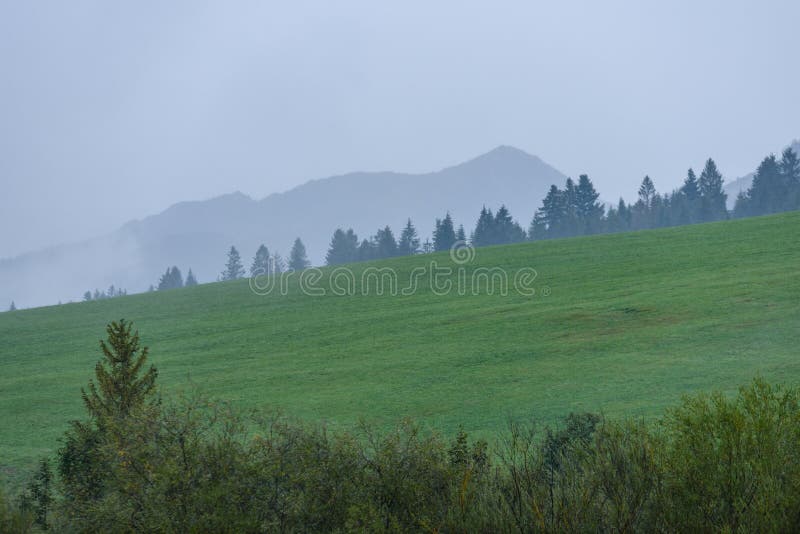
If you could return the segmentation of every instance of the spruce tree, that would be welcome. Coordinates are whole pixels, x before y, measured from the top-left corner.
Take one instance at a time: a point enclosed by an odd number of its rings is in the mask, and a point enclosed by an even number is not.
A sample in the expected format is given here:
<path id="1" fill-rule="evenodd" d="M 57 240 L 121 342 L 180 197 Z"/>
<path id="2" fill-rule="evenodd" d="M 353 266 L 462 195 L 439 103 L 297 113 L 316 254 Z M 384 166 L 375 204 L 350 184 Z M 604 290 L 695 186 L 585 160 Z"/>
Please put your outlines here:
<path id="1" fill-rule="evenodd" d="M 132 324 L 122 319 L 111 323 L 106 328 L 108 339 L 99 343 L 104 358 L 96 364 L 95 371 L 96 383 L 90 379 L 87 390 L 82 389 L 82 397 L 86 408 L 91 416 L 101 421 L 106 418 L 123 418 L 146 405 L 155 393 L 155 382 L 158 372 L 152 364 L 145 372 L 144 367 L 147 361 L 148 347 L 140 348 L 138 331 L 132 331 Z"/>
<path id="2" fill-rule="evenodd" d="M 333 265 L 350 263 L 358 260 L 358 238 L 351 228 L 346 232 L 339 227 L 334 233 L 326 257 L 326 265 Z"/>
<path id="3" fill-rule="evenodd" d="M 784 150 L 780 164 L 780 170 L 783 180 L 783 186 L 786 192 L 781 205 L 782 210 L 794 210 L 800 208 L 800 159 L 791 146 Z"/>
<path id="4" fill-rule="evenodd" d="M 93 299 L 91 291 L 86 291 L 83 296 L 83 300 L 86 301 L 90 301 Z"/>
<path id="5" fill-rule="evenodd" d="M 377 247 L 376 252 L 378 258 L 390 258 L 398 255 L 398 246 L 393 233 L 390 227 L 387 226 L 377 231 L 375 238 L 375 242 Z"/>
<path id="6" fill-rule="evenodd" d="M 403 229 L 398 244 L 398 255 L 413 255 L 420 252 L 420 240 L 417 234 L 417 232 L 410 218 L 409 218 L 406 225 Z"/>
<path id="7" fill-rule="evenodd" d="M 270 254 L 268 248 L 262 243 L 257 250 L 252 262 L 250 269 L 250 276 L 263 275 L 270 274 Z"/>
<path id="8" fill-rule="evenodd" d="M 727 210 L 726 205 L 727 195 L 723 189 L 723 178 L 717 168 L 713 159 L 709 158 L 707 161 L 698 181 L 701 194 L 701 199 L 703 220 L 710 221 L 721 220 L 727 218 Z"/>
<path id="9" fill-rule="evenodd" d="M 284 260 L 282 256 L 276 252 L 273 254 L 272 259 L 271 270 L 272 274 L 279 274 L 283 273 L 286 269 L 286 265 Z"/>
<path id="10" fill-rule="evenodd" d="M 588 175 L 584 174 L 579 176 L 579 181 L 576 190 L 576 207 L 577 215 L 581 223 L 583 233 L 592 234 L 600 231 L 601 227 L 601 221 L 604 214 L 604 207 L 598 201 L 600 195 L 596 190 Z"/>
<path id="11" fill-rule="evenodd" d="M 456 240 L 454 225 L 452 218 L 448 212 L 444 219 L 435 221 L 437 222 L 434 234 L 433 244 L 435 251 L 441 251 L 450 250 Z"/>
<path id="12" fill-rule="evenodd" d="M 472 245 L 478 247 L 494 244 L 495 240 L 495 218 L 493 215 L 491 210 L 483 206 L 480 213 L 474 230 L 472 234 Z"/>
<path id="13" fill-rule="evenodd" d="M 305 246 L 298 236 L 294 242 L 293 246 L 290 253 L 289 266 L 289 270 L 301 271 L 309 267 L 310 263 L 307 258 Z"/>
<path id="14" fill-rule="evenodd" d="M 467 238 L 463 224 L 460 224 L 457 231 L 456 232 L 456 241 L 460 242 L 465 243 L 467 242 Z"/>
<path id="15" fill-rule="evenodd" d="M 638 197 L 645 209 L 649 210 L 653 199 L 657 193 L 655 186 L 651 178 L 647 174 L 643 179 L 638 192 Z"/>
<path id="16" fill-rule="evenodd" d="M 198 285 L 197 279 L 196 278 L 193 273 L 191 267 L 188 271 L 184 286 L 187 287 L 192 287 Z"/>
<path id="17" fill-rule="evenodd" d="M 243 267 L 239 253 L 235 246 L 232 245 L 228 253 L 228 258 L 225 269 L 220 275 L 220 279 L 223 281 L 235 280 L 243 277 L 245 273 L 244 267 Z"/>
<path id="18" fill-rule="evenodd" d="M 377 247 L 373 240 L 363 239 L 360 244 L 358 250 L 358 257 L 359 261 L 368 261 L 376 258 L 376 251 Z"/>
<path id="19" fill-rule="evenodd" d="M 14 301 L 12 300 L 10 305 L 9 307 L 9 311 L 16 311 L 16 309 L 17 309 Z"/>

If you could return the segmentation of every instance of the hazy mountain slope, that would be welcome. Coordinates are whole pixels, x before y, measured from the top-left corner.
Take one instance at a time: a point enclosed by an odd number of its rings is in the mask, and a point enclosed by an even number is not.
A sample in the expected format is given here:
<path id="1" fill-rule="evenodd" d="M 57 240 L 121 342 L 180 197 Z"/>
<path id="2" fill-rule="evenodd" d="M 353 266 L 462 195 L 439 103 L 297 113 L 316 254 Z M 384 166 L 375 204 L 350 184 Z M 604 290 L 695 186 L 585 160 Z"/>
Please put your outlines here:
<path id="1" fill-rule="evenodd" d="M 239 192 L 204 201 L 178 203 L 159 214 L 129 223 L 105 237 L 28 254 L 0 262 L 0 307 L 14 299 L 18 306 L 25 307 L 78 299 L 85 290 L 97 287 L 102 289 L 113 283 L 132 291 L 142 291 L 155 282 L 168 265 L 178 265 L 185 274 L 190 266 L 201 282 L 214 280 L 222 269 L 226 252 L 232 244 L 237 245 L 247 265 L 260 242 L 286 256 L 295 237 L 302 237 L 313 263 L 322 264 L 331 234 L 336 227 L 352 227 L 362 238 L 374 233 L 378 227 L 389 224 L 397 233 L 408 216 L 412 218 L 422 236 L 429 236 L 435 220 L 449 210 L 457 222 L 471 230 L 482 204 L 496 209 L 504 202 L 525 227 L 552 182 L 562 184 L 566 177 L 540 159 L 512 147 L 502 146 L 470 161 L 435 172 L 414 175 L 388 172 L 360 172 L 311 181 L 284 193 L 273 194 L 258 202 Z"/>

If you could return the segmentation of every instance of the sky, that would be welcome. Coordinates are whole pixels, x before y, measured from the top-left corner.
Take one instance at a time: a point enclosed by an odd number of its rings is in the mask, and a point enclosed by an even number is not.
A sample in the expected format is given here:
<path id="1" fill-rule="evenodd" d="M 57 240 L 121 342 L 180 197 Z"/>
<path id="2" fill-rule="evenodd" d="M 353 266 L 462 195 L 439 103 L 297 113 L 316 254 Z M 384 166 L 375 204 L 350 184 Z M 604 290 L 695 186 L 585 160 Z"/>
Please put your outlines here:
<path id="1" fill-rule="evenodd" d="M 631 198 L 645 173 L 652 177 L 660 191 L 678 187 L 688 169 L 713 156 L 728 181 L 752 171 L 763 157 L 800 137 L 798 46 L 796 40 L 800 1 L 597 1 L 277 2 L 249 1 L 203 2 L 0 1 L 0 257 L 108 233 L 127 221 L 156 213 L 179 201 L 207 198 L 239 190 L 258 199 L 313 179 L 358 170 L 431 171 L 464 161 L 505 143 L 536 155 L 568 175 L 589 174 L 604 199 Z"/>

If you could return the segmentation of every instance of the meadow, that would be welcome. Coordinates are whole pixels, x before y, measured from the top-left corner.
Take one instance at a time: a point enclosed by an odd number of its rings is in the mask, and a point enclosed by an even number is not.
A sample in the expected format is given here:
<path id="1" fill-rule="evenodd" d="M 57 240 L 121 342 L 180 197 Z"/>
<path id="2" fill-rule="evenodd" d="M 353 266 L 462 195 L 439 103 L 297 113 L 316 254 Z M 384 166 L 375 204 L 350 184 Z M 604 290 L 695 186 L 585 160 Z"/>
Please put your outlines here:
<path id="1" fill-rule="evenodd" d="M 407 416 L 448 435 L 462 426 L 470 435 L 490 438 L 511 417 L 552 421 L 571 412 L 592 411 L 615 417 L 655 418 L 684 394 L 715 389 L 731 392 L 757 375 L 794 386 L 800 381 L 797 334 L 800 329 L 800 212 L 772 216 L 638 232 L 547 241 L 476 249 L 474 260 L 464 265 L 467 277 L 479 268 L 502 268 L 511 278 L 521 269 L 535 269 L 534 296 L 511 290 L 506 294 L 437 294 L 424 276 L 413 295 L 361 294 L 309 296 L 293 280 L 286 294 L 257 295 L 244 280 L 0 314 L 0 473 L 9 476 L 55 450 L 68 421 L 84 416 L 79 390 L 86 384 L 100 355 L 98 345 L 108 321 L 123 318 L 134 321 L 167 394 L 194 387 L 213 397 L 228 400 L 239 406 L 277 408 L 292 416 L 348 428 L 360 419 L 385 426 Z M 392 267 L 402 282 L 409 280 L 413 269 L 431 264 L 456 267 L 447 253 L 409 257 L 350 266 L 357 277 L 370 267 Z"/>

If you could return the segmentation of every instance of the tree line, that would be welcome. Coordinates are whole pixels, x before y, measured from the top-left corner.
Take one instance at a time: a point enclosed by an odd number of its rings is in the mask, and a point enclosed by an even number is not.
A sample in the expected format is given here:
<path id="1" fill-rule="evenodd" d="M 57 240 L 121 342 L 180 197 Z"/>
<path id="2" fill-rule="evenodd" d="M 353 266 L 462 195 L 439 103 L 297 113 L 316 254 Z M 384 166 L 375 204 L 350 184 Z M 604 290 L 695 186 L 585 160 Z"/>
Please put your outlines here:
<path id="1" fill-rule="evenodd" d="M 407 420 L 384 432 L 363 424 L 351 431 L 330 429 L 269 413 L 242 414 L 227 404 L 195 395 L 164 399 L 156 387 L 158 370 L 148 362 L 149 352 L 129 322 L 109 323 L 94 377 L 81 392 L 86 417 L 70 423 L 53 458 L 43 458 L 18 497 L 0 497 L 0 531 L 14 533 L 45 529 L 68 532 L 671 532 L 792 532 L 800 519 L 800 391 L 755 380 L 733 396 L 719 393 L 689 396 L 651 425 L 639 420 L 611 420 L 592 413 L 571 414 L 554 426 L 513 418 L 494 443 L 472 439 L 462 429 L 448 438 Z"/>
<path id="2" fill-rule="evenodd" d="M 372 236 L 360 240 L 353 229 L 336 228 L 324 259 L 327 266 L 449 250 L 455 243 L 462 242 L 477 247 L 548 239 L 666 227 L 761 215 L 800 209 L 800 159 L 791 147 L 784 150 L 779 160 L 774 154 L 764 158 L 754 175 L 751 186 L 737 197 L 733 212 L 726 209 L 727 195 L 723 190 L 724 180 L 714 160 L 709 158 L 699 176 L 690 167 L 681 187 L 669 193 L 660 194 L 650 176 L 644 177 L 637 191 L 637 200 L 631 204 L 620 198 L 616 205 L 606 208 L 599 200 L 600 196 L 587 174 L 580 175 L 578 181 L 568 178 L 562 189 L 553 183 L 525 231 L 503 204 L 495 213 L 483 206 L 472 230 L 468 236 L 462 224 L 456 225 L 449 212 L 435 222 L 429 238 L 422 242 L 414 223 L 409 218 L 397 238 L 389 225 L 379 228 Z M 294 242 L 287 262 L 277 253 L 272 254 L 264 244 L 258 248 L 249 269 L 249 275 L 264 274 L 278 274 L 287 270 L 300 271 L 310 266 L 305 246 L 299 236 Z M 190 269 L 184 282 L 178 267 L 169 267 L 151 291 L 193 286 L 198 282 Z M 230 247 L 225 266 L 217 280 L 224 281 L 242 278 L 248 273 L 235 246 Z M 113 294 L 96 290 L 84 292 L 84 300 L 95 300 L 128 294 L 123 290 L 114 290 Z M 13 302 L 8 310 L 13 311 L 16 307 Z"/>

